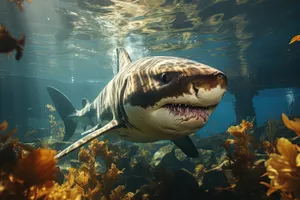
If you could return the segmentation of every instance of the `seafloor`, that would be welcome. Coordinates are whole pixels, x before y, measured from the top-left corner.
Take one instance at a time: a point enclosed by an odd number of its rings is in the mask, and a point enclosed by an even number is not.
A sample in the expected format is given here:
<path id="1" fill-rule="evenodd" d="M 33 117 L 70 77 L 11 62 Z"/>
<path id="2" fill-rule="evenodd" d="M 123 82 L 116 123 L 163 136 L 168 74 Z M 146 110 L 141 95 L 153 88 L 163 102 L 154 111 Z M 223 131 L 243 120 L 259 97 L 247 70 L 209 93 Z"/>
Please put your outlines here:
<path id="1" fill-rule="evenodd" d="M 70 199 L 131 200 L 200 199 L 249 199 L 253 200 L 264 199 L 300 199 L 300 158 L 299 149 L 300 119 L 290 119 L 283 113 L 281 120 L 271 120 L 260 127 L 255 127 L 251 122 L 243 120 L 239 125 L 230 127 L 222 133 L 206 138 L 202 138 L 196 135 L 191 136 L 201 156 L 195 159 L 189 158 L 170 142 L 160 142 L 148 144 L 138 144 L 125 142 L 108 137 L 94 140 L 89 144 L 59 160 L 54 159 L 55 149 L 61 149 L 62 143 L 54 139 L 63 136 L 63 130 L 53 115 L 49 115 L 52 139 L 40 139 L 33 143 L 21 143 L 14 136 L 15 129 L 7 133 L 8 124 L 5 120 L 0 126 L 1 135 L 0 140 L 0 199 Z M 26 133 L 29 137 L 35 134 L 34 132 Z"/>

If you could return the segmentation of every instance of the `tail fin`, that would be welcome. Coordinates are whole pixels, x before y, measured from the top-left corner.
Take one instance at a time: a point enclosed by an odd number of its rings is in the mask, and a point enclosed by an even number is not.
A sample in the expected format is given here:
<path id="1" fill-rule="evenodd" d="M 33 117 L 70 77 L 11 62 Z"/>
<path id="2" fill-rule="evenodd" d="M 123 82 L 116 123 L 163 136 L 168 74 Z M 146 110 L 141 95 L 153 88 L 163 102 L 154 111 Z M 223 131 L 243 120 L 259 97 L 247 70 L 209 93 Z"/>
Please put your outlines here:
<path id="1" fill-rule="evenodd" d="M 20 60 L 23 55 L 24 48 L 25 44 L 25 34 L 23 34 L 21 38 L 18 42 L 18 44 L 16 48 L 16 53 L 17 51 L 15 58 L 16 60 Z"/>
<path id="2" fill-rule="evenodd" d="M 47 89 L 50 96 L 53 102 L 55 107 L 63 121 L 64 121 L 65 129 L 64 141 L 68 140 L 74 133 L 76 129 L 77 125 L 77 122 L 74 121 L 70 118 L 68 118 L 69 115 L 74 114 L 77 112 L 76 110 L 69 99 L 61 92 L 55 88 L 50 86 L 48 86 Z"/>
<path id="3" fill-rule="evenodd" d="M 15 58 L 18 62 L 20 60 L 23 55 L 23 50 L 21 46 L 17 46 L 16 49 L 16 53 Z"/>

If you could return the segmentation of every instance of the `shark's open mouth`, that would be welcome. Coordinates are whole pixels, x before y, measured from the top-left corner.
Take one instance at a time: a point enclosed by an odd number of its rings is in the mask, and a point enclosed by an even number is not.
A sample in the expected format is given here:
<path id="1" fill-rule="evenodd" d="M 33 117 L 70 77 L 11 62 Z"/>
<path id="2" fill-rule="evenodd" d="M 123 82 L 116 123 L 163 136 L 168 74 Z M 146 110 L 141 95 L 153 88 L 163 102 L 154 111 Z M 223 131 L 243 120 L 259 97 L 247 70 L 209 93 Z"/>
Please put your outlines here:
<path id="1" fill-rule="evenodd" d="M 170 113 L 174 114 L 176 116 L 182 116 L 186 119 L 184 121 L 194 118 L 197 120 L 200 119 L 204 119 L 202 120 L 207 121 L 210 114 L 209 113 L 210 110 L 216 107 L 216 105 L 203 107 L 199 106 L 190 105 L 186 104 L 167 104 L 163 106 L 163 107 L 168 109 Z"/>

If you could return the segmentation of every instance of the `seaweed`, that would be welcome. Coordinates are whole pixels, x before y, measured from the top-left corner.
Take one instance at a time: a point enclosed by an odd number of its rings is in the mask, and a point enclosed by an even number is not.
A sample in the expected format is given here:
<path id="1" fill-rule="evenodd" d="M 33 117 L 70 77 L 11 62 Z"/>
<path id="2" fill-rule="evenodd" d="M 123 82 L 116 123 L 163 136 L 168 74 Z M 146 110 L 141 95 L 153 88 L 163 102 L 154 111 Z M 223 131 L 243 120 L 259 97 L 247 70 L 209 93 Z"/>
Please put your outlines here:
<path id="1" fill-rule="evenodd" d="M 46 104 L 45 106 L 49 111 L 50 113 L 48 117 L 49 117 L 50 129 L 51 138 L 58 139 L 58 140 L 63 138 L 65 133 L 64 126 L 63 122 L 59 121 L 58 122 L 53 114 L 56 110 L 51 104 Z"/>
<path id="2" fill-rule="evenodd" d="M 267 137 L 269 142 L 272 144 L 274 143 L 275 137 L 277 132 L 277 128 L 276 127 L 278 126 L 279 122 L 278 120 L 271 119 L 267 121 L 267 124 L 265 132 L 267 133 Z"/>
<path id="3" fill-rule="evenodd" d="M 82 192 L 84 198 L 91 199 L 109 199 L 110 194 L 114 192 L 113 187 L 120 174 L 123 172 L 117 168 L 115 164 L 113 163 L 116 158 L 112 151 L 108 150 L 107 142 L 99 141 L 96 139 L 91 142 L 87 150 L 83 146 L 80 150 L 78 157 L 79 161 L 83 163 L 78 170 L 73 169 L 73 173 L 75 176 L 75 182 L 77 186 L 81 188 Z M 100 174 L 96 172 L 96 158 L 97 156 L 101 158 L 104 162 L 106 166 L 106 169 L 104 173 Z M 120 187 L 117 192 L 120 193 Z"/>
<path id="4" fill-rule="evenodd" d="M 251 131 L 253 124 L 248 121 L 242 120 L 241 125 L 233 126 L 229 127 L 227 131 L 233 137 L 226 140 L 223 146 L 227 153 L 228 158 L 228 162 L 224 164 L 223 170 L 229 169 L 231 173 L 232 178 L 231 184 L 229 187 L 221 189 L 222 190 L 229 190 L 237 194 L 241 197 L 243 196 L 247 198 L 254 199 L 259 199 L 264 198 L 264 191 L 261 187 L 259 183 L 262 179 L 261 175 L 263 175 L 265 171 L 263 164 L 265 160 L 263 159 L 258 159 L 256 152 L 260 145 L 251 135 Z"/>
<path id="5" fill-rule="evenodd" d="M 18 139 L 12 138 L 12 134 L 16 132 L 16 128 L 6 134 L 0 136 L 0 157 L 1 161 L 0 170 L 0 199 L 39 199 L 43 196 L 45 191 L 53 187 L 57 169 L 56 165 L 57 161 L 54 157 L 56 151 L 42 148 L 35 149 L 28 145 L 18 142 Z M 7 128 L 9 124 L 5 121 L 0 124 L 0 131 L 4 132 Z"/>
<path id="6" fill-rule="evenodd" d="M 80 148 L 78 159 L 70 161 L 73 167 L 66 169 L 63 164 L 61 170 L 58 166 L 58 161 L 54 157 L 56 151 L 45 148 L 36 148 L 18 141 L 18 139 L 12 137 L 16 130 L 0 135 L 0 199 L 29 199 L 36 200 L 40 199 L 55 200 L 61 199 L 120 200 L 183 198 L 188 197 L 193 200 L 192 196 L 199 197 L 203 195 L 209 199 L 213 198 L 220 199 L 229 198 L 234 199 L 238 197 L 246 199 L 273 199 L 280 196 L 286 200 L 291 199 L 295 200 L 300 198 L 300 163 L 300 147 L 283 137 L 275 141 L 257 141 L 253 134 L 253 123 L 243 120 L 239 125 L 229 127 L 227 131 L 231 136 L 222 144 L 227 156 L 225 161 L 223 156 L 219 166 L 209 169 L 202 163 L 194 161 L 194 164 L 187 162 L 195 167 L 193 174 L 184 169 L 176 171 L 170 171 L 166 169 L 152 168 L 147 164 L 151 159 L 151 151 L 152 145 L 142 147 L 134 146 L 125 149 L 120 143 L 108 145 L 108 141 L 93 140 L 90 144 Z M 298 138 L 300 134 L 300 119 L 289 120 L 287 116 L 283 114 L 282 119 L 287 128 L 295 132 Z M 143 176 L 143 183 L 130 189 L 129 182 L 136 179 L 129 178 Z M 6 131 L 9 124 L 5 121 L 0 126 L 0 132 Z M 278 132 L 278 123 L 272 125 L 271 132 Z M 140 167 L 148 169 L 150 173 L 141 173 Z M 59 173 L 63 174 L 63 180 L 58 180 Z M 128 167 L 129 171 L 123 172 Z M 135 194 L 130 190 L 136 190 Z M 117 167 L 122 165 L 123 169 Z"/>
<path id="7" fill-rule="evenodd" d="M 283 137 L 278 139 L 276 146 L 277 152 L 271 153 L 268 160 L 265 163 L 266 171 L 266 175 L 270 178 L 270 183 L 262 182 L 261 183 L 269 188 L 267 195 L 268 196 L 277 191 L 279 191 L 281 195 L 282 199 L 286 200 L 291 199 L 295 200 L 300 198 L 300 146 L 294 144 L 289 140 Z M 287 128 L 295 132 L 299 137 L 300 133 L 300 120 L 298 117 L 291 121 L 283 112 L 282 119 Z"/>
<path id="8" fill-rule="evenodd" d="M 21 143 L 16 139 L 11 137 L 16 130 L 15 129 L 9 133 L 0 135 L 0 157 L 1 161 L 0 168 L 0 199 L 24 199 L 36 200 L 40 199 L 55 200 L 65 199 L 76 200 L 84 199 L 119 200 L 129 200 L 134 197 L 134 193 L 124 193 L 125 186 L 119 186 L 115 187 L 115 184 L 118 179 L 119 175 L 123 173 L 123 170 L 119 170 L 114 163 L 117 157 L 113 152 L 108 150 L 107 142 L 95 140 L 94 139 L 86 150 L 83 146 L 78 155 L 78 159 L 82 164 L 78 169 L 70 168 L 64 178 L 64 182 L 59 184 L 56 177 L 59 171 L 59 167 L 57 167 L 58 160 L 54 158 L 56 151 L 50 149 L 42 148 L 36 149 L 28 145 Z M 96 166 L 99 165 L 96 161 L 96 157 L 100 157 L 104 161 L 106 168 L 105 172 L 101 173 L 97 173 Z M 0 131 L 6 131 L 8 124 L 5 120 L 0 126 Z"/>
<path id="9" fill-rule="evenodd" d="M 63 121 L 59 120 L 58 121 L 54 115 L 54 113 L 56 110 L 53 105 L 49 104 L 46 104 L 45 107 L 48 111 L 49 113 L 48 118 L 50 135 L 51 136 L 42 138 L 38 136 L 37 137 L 38 131 L 33 129 L 26 132 L 25 134 L 26 136 L 34 138 L 36 142 L 35 145 L 38 146 L 45 148 L 51 149 L 55 149 L 57 146 L 59 149 L 59 145 L 69 143 L 65 141 L 63 141 L 64 133 L 65 135 L 65 130 Z"/>

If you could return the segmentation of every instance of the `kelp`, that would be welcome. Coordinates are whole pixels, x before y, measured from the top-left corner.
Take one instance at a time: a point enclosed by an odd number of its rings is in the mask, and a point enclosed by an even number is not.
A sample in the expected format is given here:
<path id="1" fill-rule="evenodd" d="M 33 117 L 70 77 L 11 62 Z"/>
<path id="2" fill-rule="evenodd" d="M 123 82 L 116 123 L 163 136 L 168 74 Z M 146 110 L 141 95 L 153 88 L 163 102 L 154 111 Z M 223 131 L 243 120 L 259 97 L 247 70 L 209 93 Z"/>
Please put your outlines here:
<path id="1" fill-rule="evenodd" d="M 42 148 L 35 149 L 28 145 L 18 142 L 18 139 L 12 138 L 12 134 L 16 132 L 14 128 L 13 130 L 0 136 L 0 158 L 1 162 L 0 169 L 0 185 L 1 189 L 0 194 L 0 199 L 39 199 L 45 196 L 44 191 L 50 190 L 54 185 L 55 176 L 57 171 L 56 165 L 57 161 L 54 157 L 56 151 Z M 3 132 L 7 130 L 8 124 L 5 120 L 0 126 L 0 131 Z"/>
<path id="2" fill-rule="evenodd" d="M 261 183 L 269 188 L 267 194 L 268 196 L 277 191 L 279 191 L 281 195 L 282 199 L 288 200 L 289 199 L 293 200 L 300 199 L 300 146 L 294 144 L 286 138 L 282 137 L 277 140 L 276 148 L 277 152 L 272 153 L 269 155 L 269 159 L 265 162 L 265 166 L 267 171 L 266 175 L 270 178 L 270 183 L 262 182 Z M 282 119 L 286 127 L 291 130 L 295 132 L 298 137 L 300 134 L 300 120 L 298 117 L 291 121 L 283 112 Z"/>
<path id="3" fill-rule="evenodd" d="M 224 142 L 223 146 L 227 152 L 228 162 L 224 165 L 223 169 L 230 171 L 231 175 L 231 181 L 230 186 L 226 188 L 222 188 L 222 190 L 229 190 L 237 194 L 238 196 L 252 199 L 263 198 L 264 191 L 260 185 L 261 176 L 265 171 L 263 164 L 265 160 L 257 158 L 257 151 L 261 146 L 259 142 L 254 139 L 251 135 L 253 125 L 250 121 L 243 120 L 239 125 L 229 127 L 227 131 L 232 136 Z M 216 188 L 219 190 L 221 188 Z"/>
<path id="4" fill-rule="evenodd" d="M 59 171 L 57 164 L 58 160 L 54 158 L 56 151 L 50 149 L 42 148 L 36 149 L 28 145 L 18 142 L 18 139 L 12 138 L 12 134 L 17 130 L 0 135 L 0 157 L 1 161 L 0 168 L 0 199 L 40 200 L 38 199 L 55 200 L 67 199 L 72 200 L 90 199 L 113 200 L 128 200 L 133 199 L 135 193 L 123 193 L 125 186 L 114 186 L 117 180 L 122 171 L 118 169 L 114 162 L 116 158 L 112 151 L 108 150 L 107 142 L 95 140 L 89 145 L 89 149 L 81 148 L 78 157 L 79 161 L 83 164 L 77 169 L 73 168 L 69 168 L 68 173 L 64 175 L 64 183 L 58 184 L 56 175 Z M 97 173 L 96 168 L 97 164 L 96 157 L 102 158 L 106 166 L 106 170 L 102 173 Z M 7 129 L 8 124 L 5 120 L 0 126 L 0 131 L 3 132 Z"/>

